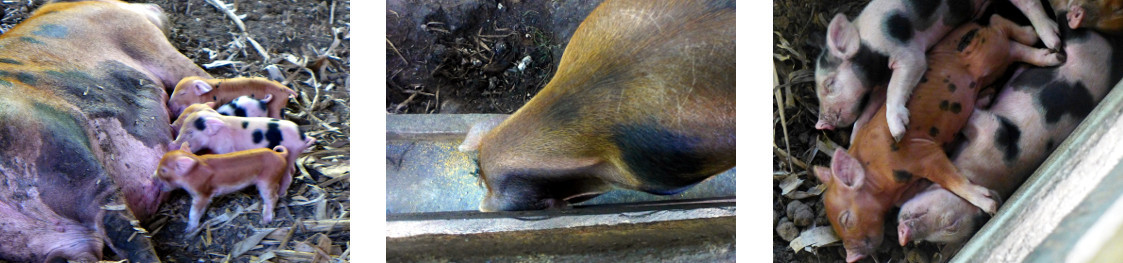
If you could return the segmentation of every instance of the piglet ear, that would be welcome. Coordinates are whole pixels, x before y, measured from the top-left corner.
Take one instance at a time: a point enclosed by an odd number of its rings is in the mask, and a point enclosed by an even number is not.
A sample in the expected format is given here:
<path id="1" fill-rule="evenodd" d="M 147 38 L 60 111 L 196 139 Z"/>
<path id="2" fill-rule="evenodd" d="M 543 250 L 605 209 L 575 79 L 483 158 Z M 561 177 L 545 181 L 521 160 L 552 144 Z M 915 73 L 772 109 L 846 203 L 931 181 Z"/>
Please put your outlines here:
<path id="1" fill-rule="evenodd" d="M 212 102 L 208 102 L 202 103 L 208 107 L 208 108 L 213 109 L 215 108 L 216 102 L 210 101 Z"/>
<path id="2" fill-rule="evenodd" d="M 206 82 L 202 80 L 195 80 L 192 84 L 192 88 L 195 92 L 196 95 L 201 95 L 206 93 L 212 90 L 213 88 L 211 85 Z"/>
<path id="3" fill-rule="evenodd" d="M 831 55 L 844 59 L 848 59 L 854 56 L 857 52 L 860 46 L 860 37 L 857 28 L 848 20 L 844 14 L 840 13 L 833 18 L 828 27 L 827 36 L 827 45 Z"/>
<path id="4" fill-rule="evenodd" d="M 859 161 L 848 154 L 847 152 L 840 148 L 838 148 L 834 154 L 831 165 L 831 170 L 834 176 L 834 178 L 844 185 L 853 188 L 857 188 L 861 186 L 864 180 L 865 172 Z"/>
<path id="5" fill-rule="evenodd" d="M 186 152 L 191 152 L 189 145 L 189 142 L 184 142 L 180 147 L 179 149 Z"/>
<path id="6" fill-rule="evenodd" d="M 271 101 L 273 97 L 272 94 L 266 94 L 264 98 L 260 100 L 262 101 L 260 102 L 267 103 Z"/>
<path id="7" fill-rule="evenodd" d="M 221 130 L 225 128 L 225 123 L 221 120 L 217 118 L 205 118 L 205 124 L 206 126 L 203 132 L 210 136 L 214 136 Z"/>
<path id="8" fill-rule="evenodd" d="M 188 173 L 194 166 L 198 162 L 194 159 L 186 156 L 181 156 L 176 159 L 176 174 L 180 175 L 184 175 Z"/>

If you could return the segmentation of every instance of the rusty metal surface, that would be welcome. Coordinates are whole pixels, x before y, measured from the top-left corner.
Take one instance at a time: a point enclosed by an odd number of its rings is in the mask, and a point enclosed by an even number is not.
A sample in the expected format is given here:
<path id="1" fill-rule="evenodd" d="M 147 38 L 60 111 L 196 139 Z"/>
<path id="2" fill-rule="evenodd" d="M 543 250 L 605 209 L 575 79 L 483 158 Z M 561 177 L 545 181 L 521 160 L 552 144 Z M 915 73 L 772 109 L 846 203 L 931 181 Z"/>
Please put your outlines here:
<path id="1" fill-rule="evenodd" d="M 1083 216 L 1097 216 L 1084 210 L 1075 210 L 1084 200 L 1093 204 L 1099 202 L 1111 202 L 1115 199 L 1104 200 L 1089 197 L 1098 184 L 1110 175 L 1123 158 L 1123 147 L 1118 147 L 1123 140 L 1123 90 L 1117 85 L 1073 133 L 1011 197 L 994 218 L 987 223 L 963 248 L 952 262 L 1011 262 L 1038 261 L 1028 256 L 1052 233 L 1056 233 L 1055 237 L 1064 239 L 1065 232 L 1080 232 L 1090 226 L 1080 221 L 1071 221 L 1070 228 L 1058 229 L 1066 220 L 1082 220 Z M 1057 247 L 1047 243 L 1034 257 L 1040 257 L 1043 262 L 1055 262 L 1047 250 Z M 1118 194 L 1123 188 L 1097 189 L 1097 194 Z"/>
<path id="2" fill-rule="evenodd" d="M 476 211 L 486 191 L 472 173 L 476 168 L 467 154 L 458 151 L 457 147 L 472 124 L 477 121 L 503 115 L 489 114 L 429 114 L 425 115 L 387 115 L 387 122 L 387 215 L 395 214 L 448 211 Z M 618 189 L 587 201 L 581 204 L 610 204 L 652 201 L 729 197 L 736 196 L 735 180 L 735 168 L 700 183 L 686 191 L 675 195 L 661 196 L 635 191 Z"/>

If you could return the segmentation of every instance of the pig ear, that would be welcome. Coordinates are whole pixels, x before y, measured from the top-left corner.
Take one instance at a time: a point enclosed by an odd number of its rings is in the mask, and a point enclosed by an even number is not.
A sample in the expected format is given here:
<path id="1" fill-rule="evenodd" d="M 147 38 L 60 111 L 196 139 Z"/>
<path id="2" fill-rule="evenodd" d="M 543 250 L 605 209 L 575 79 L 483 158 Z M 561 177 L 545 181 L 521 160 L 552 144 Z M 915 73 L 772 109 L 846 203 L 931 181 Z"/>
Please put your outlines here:
<path id="1" fill-rule="evenodd" d="M 498 116 L 478 122 L 472 126 L 465 139 L 458 149 L 462 152 L 477 152 L 483 136 L 487 134 L 491 130 L 503 122 L 509 116 L 505 115 Z"/>
<path id="2" fill-rule="evenodd" d="M 860 37 L 856 27 L 848 20 L 844 14 L 839 13 L 833 18 L 828 27 L 827 36 L 827 43 L 830 53 L 835 56 L 844 59 L 848 59 L 854 56 L 858 51 L 860 44 Z"/>
<path id="3" fill-rule="evenodd" d="M 195 80 L 192 84 L 192 88 L 195 92 L 196 95 L 201 95 L 206 93 L 212 90 L 213 88 L 211 85 L 206 82 L 202 80 Z"/>
<path id="4" fill-rule="evenodd" d="M 261 100 L 262 102 L 267 103 L 271 101 L 273 97 L 272 94 L 266 94 L 266 96 L 262 99 Z"/>
<path id="5" fill-rule="evenodd" d="M 186 152 L 190 152 L 189 142 L 184 142 L 180 147 L 179 149 Z"/>
<path id="6" fill-rule="evenodd" d="M 815 176 L 824 184 L 829 184 L 832 178 L 831 169 L 829 168 L 816 165 L 813 170 Z"/>
<path id="7" fill-rule="evenodd" d="M 213 109 L 215 108 L 216 102 L 210 101 L 212 102 L 208 102 L 202 103 L 208 107 L 208 108 Z"/>
<path id="8" fill-rule="evenodd" d="M 186 174 L 193 168 L 197 161 L 187 156 L 182 156 L 176 159 L 176 165 L 177 163 L 176 172 L 178 174 Z"/>
<path id="9" fill-rule="evenodd" d="M 845 151 L 838 147 L 833 157 L 831 167 L 831 171 L 835 179 L 839 180 L 842 184 L 852 188 L 856 188 L 861 186 L 864 180 L 865 172 L 859 161 L 851 156 Z"/>
<path id="10" fill-rule="evenodd" d="M 206 118 L 205 124 L 206 126 L 204 131 L 207 135 L 212 136 L 216 135 L 220 130 L 225 128 L 225 123 L 217 118 Z"/>

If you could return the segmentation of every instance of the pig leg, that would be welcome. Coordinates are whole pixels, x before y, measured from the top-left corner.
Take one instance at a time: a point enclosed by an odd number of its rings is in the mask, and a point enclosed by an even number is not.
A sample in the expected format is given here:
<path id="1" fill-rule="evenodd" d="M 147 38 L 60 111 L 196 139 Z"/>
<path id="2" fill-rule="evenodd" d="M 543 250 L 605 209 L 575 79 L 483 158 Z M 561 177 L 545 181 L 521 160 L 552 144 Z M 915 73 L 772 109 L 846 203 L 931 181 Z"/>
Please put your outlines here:
<path id="1" fill-rule="evenodd" d="M 974 184 L 958 171 L 939 145 L 931 141 L 920 141 L 909 144 L 909 154 L 913 162 L 913 171 L 920 171 L 921 176 L 947 189 L 991 215 L 995 213 L 999 204 L 997 192 L 982 186 Z"/>
<path id="2" fill-rule="evenodd" d="M 186 232 L 190 233 L 195 231 L 199 225 L 201 218 L 205 211 L 211 200 L 210 196 L 205 197 L 200 195 L 194 195 L 193 198 L 193 204 L 191 209 L 189 213 L 189 222 L 187 227 Z"/>
<path id="3" fill-rule="evenodd" d="M 262 225 L 268 224 L 273 220 L 274 212 L 274 207 L 278 200 L 278 193 L 280 189 L 278 184 L 280 180 L 275 180 L 271 181 L 262 181 L 257 184 L 258 191 L 263 200 L 262 221 Z"/>
<path id="4" fill-rule="evenodd" d="M 1017 61 L 1023 61 L 1038 66 L 1045 67 L 1058 65 L 1062 63 L 1067 59 L 1063 52 L 1055 52 L 1044 49 L 1039 49 L 1028 46 L 1036 42 L 1037 38 L 1032 28 L 1028 27 L 1022 27 L 1000 16 L 995 15 L 991 17 L 991 26 L 995 27 L 1015 41 L 1010 42 L 1010 50 L 1011 58 Z"/>
<path id="5" fill-rule="evenodd" d="M 1011 0 L 1011 2 L 1021 10 L 1029 19 L 1036 33 L 1048 48 L 1055 50 L 1062 50 L 1061 41 L 1059 37 L 1059 30 L 1057 24 L 1045 14 L 1043 7 L 1039 0 Z"/>
<path id="6" fill-rule="evenodd" d="M 918 50 L 906 49 L 892 58 L 889 66 L 892 72 L 888 86 L 887 95 L 887 109 L 886 113 L 889 129 L 895 141 L 900 141 L 906 130 L 909 120 L 909 114 L 906 105 L 913 89 L 919 82 L 920 78 L 927 68 L 926 59 L 922 50 Z"/>

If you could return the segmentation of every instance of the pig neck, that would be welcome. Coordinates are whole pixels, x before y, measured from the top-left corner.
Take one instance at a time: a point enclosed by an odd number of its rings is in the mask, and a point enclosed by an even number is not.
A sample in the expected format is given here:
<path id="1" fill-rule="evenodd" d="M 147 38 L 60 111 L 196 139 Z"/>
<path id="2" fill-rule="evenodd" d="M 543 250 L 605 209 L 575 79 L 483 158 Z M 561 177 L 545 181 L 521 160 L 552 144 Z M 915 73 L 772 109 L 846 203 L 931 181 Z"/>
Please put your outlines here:
<path id="1" fill-rule="evenodd" d="M 886 122 L 874 121 L 862 126 L 848 153 L 859 161 L 865 171 L 865 179 L 863 188 L 868 191 L 886 204 L 893 203 L 908 197 L 906 193 L 910 185 L 917 180 L 915 176 L 907 182 L 901 182 L 893 177 L 892 165 L 889 154 L 891 152 L 890 143 L 894 141 L 890 133 Z M 882 106 L 874 116 L 874 120 L 880 120 L 885 118 L 886 107 Z"/>

